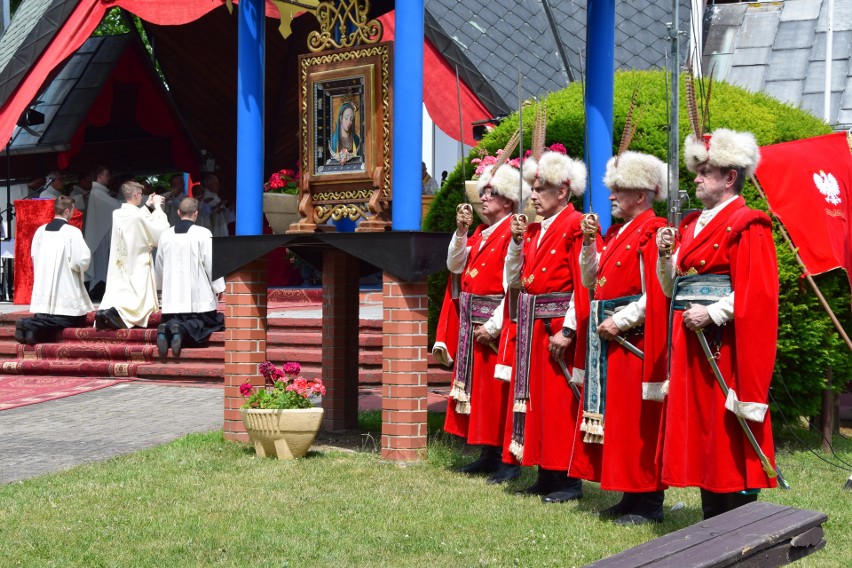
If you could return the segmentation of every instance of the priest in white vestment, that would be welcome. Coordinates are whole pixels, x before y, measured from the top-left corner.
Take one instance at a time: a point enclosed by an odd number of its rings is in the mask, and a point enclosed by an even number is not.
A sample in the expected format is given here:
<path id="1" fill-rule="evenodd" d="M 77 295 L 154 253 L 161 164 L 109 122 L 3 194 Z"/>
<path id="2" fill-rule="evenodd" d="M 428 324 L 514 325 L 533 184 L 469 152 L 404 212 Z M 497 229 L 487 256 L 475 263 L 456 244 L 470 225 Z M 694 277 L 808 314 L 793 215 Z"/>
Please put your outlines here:
<path id="1" fill-rule="evenodd" d="M 158 328 L 157 344 L 160 357 L 165 357 L 170 346 L 174 357 L 179 357 L 183 346 L 197 347 L 205 344 L 213 332 L 224 330 L 224 317 L 217 309 L 219 299 L 225 288 L 224 278 L 212 279 L 212 234 L 208 229 L 197 225 L 199 202 L 193 198 L 184 198 L 178 206 L 179 221 L 160 236 L 156 258 L 155 269 L 158 287 L 162 290 L 162 323 Z"/>
<path id="2" fill-rule="evenodd" d="M 94 178 L 89 195 L 84 221 L 83 233 L 87 244 L 92 253 L 92 261 L 86 272 L 85 280 L 89 283 L 90 292 L 98 284 L 106 281 L 107 269 L 109 258 L 113 212 L 120 207 L 119 202 L 111 195 L 107 186 L 110 182 L 111 176 L 109 169 L 104 166 L 100 166 L 93 171 Z"/>
<path id="3" fill-rule="evenodd" d="M 15 338 L 18 342 L 32 345 L 50 339 L 56 339 L 56 332 L 69 327 L 81 327 L 85 325 L 86 314 L 94 309 L 84 285 L 83 275 L 90 262 L 91 255 L 80 230 L 68 223 L 74 212 L 73 200 L 69 197 L 59 195 L 54 202 L 55 218 L 49 223 L 38 228 L 34 235 L 31 246 L 34 274 L 30 310 L 35 317 L 20 319 L 16 322 Z"/>
<path id="4" fill-rule="evenodd" d="M 118 329 L 147 326 L 150 315 L 159 308 L 154 275 L 152 253 L 162 233 L 169 228 L 168 220 L 162 208 L 163 198 L 153 194 L 147 197 L 146 207 L 141 207 L 144 189 L 137 181 L 127 181 L 120 187 L 125 201 L 113 214 L 110 251 L 105 293 L 95 318 L 96 327 Z"/>
<path id="5" fill-rule="evenodd" d="M 202 177 L 202 183 L 201 188 L 203 192 L 198 198 L 200 202 L 199 215 L 196 224 L 210 230 L 214 237 L 229 236 L 228 226 L 228 222 L 226 214 L 226 203 L 219 197 L 220 183 L 218 177 L 213 173 L 205 173 Z"/>
<path id="6" fill-rule="evenodd" d="M 64 187 L 64 181 L 61 172 L 57 171 L 51 171 L 46 177 L 44 187 L 38 197 L 41 199 L 55 199 L 61 195 Z"/>

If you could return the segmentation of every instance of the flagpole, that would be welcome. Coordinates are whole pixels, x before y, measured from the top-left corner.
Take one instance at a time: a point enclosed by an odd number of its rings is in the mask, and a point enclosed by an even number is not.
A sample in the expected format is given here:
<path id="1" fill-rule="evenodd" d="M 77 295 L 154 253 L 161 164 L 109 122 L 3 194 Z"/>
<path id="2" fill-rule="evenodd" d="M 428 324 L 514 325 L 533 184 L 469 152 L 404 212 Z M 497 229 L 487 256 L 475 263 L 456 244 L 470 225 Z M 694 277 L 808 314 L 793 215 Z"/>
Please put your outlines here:
<path id="1" fill-rule="evenodd" d="M 850 351 L 852 351 L 852 341 L 844 329 L 818 287 L 799 254 L 784 226 L 779 219 L 778 224 L 781 234 L 791 251 L 792 251 L 805 279 L 809 284 L 843 340 L 846 344 Z M 750 179 L 763 199 L 768 203 L 769 202 L 763 190 L 753 174 Z"/>

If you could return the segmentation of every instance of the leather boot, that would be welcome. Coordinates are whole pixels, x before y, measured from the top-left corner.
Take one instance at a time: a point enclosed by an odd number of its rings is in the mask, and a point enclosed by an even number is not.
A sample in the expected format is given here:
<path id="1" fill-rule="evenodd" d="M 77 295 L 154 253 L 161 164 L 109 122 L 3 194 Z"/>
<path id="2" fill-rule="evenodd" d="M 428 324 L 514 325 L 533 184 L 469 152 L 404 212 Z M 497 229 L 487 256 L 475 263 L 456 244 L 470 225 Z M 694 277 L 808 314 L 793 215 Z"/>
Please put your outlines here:
<path id="1" fill-rule="evenodd" d="M 582 483 L 581 479 L 568 477 L 568 471 L 554 471 L 557 480 L 556 489 L 542 497 L 542 501 L 549 504 L 554 503 L 561 503 L 580 499 L 582 496 Z"/>
<path id="2" fill-rule="evenodd" d="M 501 463 L 501 464 L 497 471 L 492 474 L 486 481 L 487 484 L 502 484 L 519 477 L 520 475 L 520 466 L 511 464 Z"/>
<path id="3" fill-rule="evenodd" d="M 600 512 L 600 516 L 606 518 L 617 518 L 623 515 L 630 513 L 639 502 L 641 498 L 641 493 L 635 493 L 625 492 L 618 503 Z"/>
<path id="4" fill-rule="evenodd" d="M 490 474 L 496 472 L 500 467 L 501 463 L 501 457 L 500 448 L 496 446 L 483 445 L 478 459 L 471 463 L 454 469 L 454 472 L 468 474 Z"/>
<path id="5" fill-rule="evenodd" d="M 638 525 L 663 522 L 663 511 L 664 491 L 657 491 L 655 492 L 649 492 L 637 493 L 638 500 L 635 506 L 629 511 L 614 521 L 614 524 L 622 526 L 631 525 Z"/>
<path id="6" fill-rule="evenodd" d="M 546 495 L 556 490 L 558 481 L 557 481 L 553 471 L 547 470 L 539 466 L 538 469 L 537 480 L 533 485 L 523 490 L 517 491 L 516 494 L 523 495 Z"/>
<path id="7" fill-rule="evenodd" d="M 705 520 L 724 513 L 749 503 L 757 500 L 758 491 L 754 490 L 750 492 L 715 493 L 701 488 L 702 509 Z"/>

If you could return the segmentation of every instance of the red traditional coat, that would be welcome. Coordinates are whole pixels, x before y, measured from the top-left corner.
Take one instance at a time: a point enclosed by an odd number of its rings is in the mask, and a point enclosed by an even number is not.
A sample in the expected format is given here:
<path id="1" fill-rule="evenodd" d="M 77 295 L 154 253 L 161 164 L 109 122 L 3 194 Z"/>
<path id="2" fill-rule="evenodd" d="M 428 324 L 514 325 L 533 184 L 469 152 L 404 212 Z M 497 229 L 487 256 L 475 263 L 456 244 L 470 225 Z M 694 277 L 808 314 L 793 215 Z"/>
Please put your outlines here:
<path id="1" fill-rule="evenodd" d="M 621 335 L 645 353 L 643 360 L 614 341 L 609 342 L 607 354 L 607 378 L 602 471 L 599 481 L 602 489 L 629 492 L 646 492 L 666 489 L 660 480 L 660 465 L 656 459 L 662 412 L 662 402 L 643 399 L 643 379 L 660 384 L 665 379 L 666 329 L 668 302 L 660 286 L 656 273 L 657 251 L 655 233 L 667 222 L 649 210 L 636 217 L 619 236 L 622 224 L 613 225 L 607 233 L 599 261 L 594 300 L 609 300 L 646 293 L 645 325 Z"/>
<path id="2" fill-rule="evenodd" d="M 526 408 L 522 465 L 537 465 L 550 470 L 568 471 L 570 476 L 591 479 L 599 475 L 601 448 L 582 443 L 579 427 L 583 403 L 576 400 L 560 367 L 549 355 L 549 337 L 544 320 L 534 321 L 530 352 L 529 377 L 529 400 Z M 580 227 L 581 214 L 569 204 L 552 222 L 539 243 L 541 223 L 529 224 L 522 245 L 521 281 L 524 291 L 530 295 L 557 292 L 573 292 L 578 330 L 584 329 L 589 315 L 589 294 L 582 285 L 579 260 L 583 237 Z M 565 354 L 569 372 L 574 368 L 580 371 L 584 368 L 585 346 L 585 334 L 579 332 Z M 557 334 L 563 326 L 563 317 L 551 319 L 551 330 Z M 507 442 L 511 434 L 511 421 L 507 419 Z M 514 373 L 511 387 L 514 391 Z M 509 454 L 506 446 L 504 455 Z"/>
<path id="3" fill-rule="evenodd" d="M 767 403 L 776 352 L 778 300 L 778 273 L 770 220 L 766 214 L 749 209 L 740 196 L 727 206 L 694 238 L 697 215 L 689 215 L 681 225 L 682 242 L 679 247 L 677 265 L 679 273 L 691 272 L 730 275 L 734 296 L 734 319 L 720 328 L 711 325 L 704 330 L 711 343 L 720 331 L 721 341 L 717 363 L 728 386 L 735 390 L 741 402 Z M 662 481 L 672 486 L 694 486 L 720 493 L 776 486 L 776 481 L 767 476 L 733 413 L 725 408 L 725 399 L 694 332 L 684 326 L 681 312 L 675 312 L 672 326 L 671 375 L 667 400 L 662 456 L 663 462 Z M 769 412 L 762 423 L 746 420 L 764 453 L 774 465 L 774 448 Z"/>
<path id="4" fill-rule="evenodd" d="M 473 379 L 470 396 L 470 414 L 461 414 L 456 411 L 455 400 L 449 398 L 444 428 L 448 432 L 466 438 L 468 444 L 502 446 L 509 393 L 509 384 L 494 378 L 494 369 L 499 357 L 492 347 L 473 342 L 471 375 Z M 483 230 L 488 228 L 481 224 L 468 241 L 469 253 L 461 279 L 461 291 L 477 295 L 494 295 L 503 294 L 503 269 L 507 248 L 511 239 L 510 224 L 508 218 L 493 230 L 491 234 L 483 239 Z"/>

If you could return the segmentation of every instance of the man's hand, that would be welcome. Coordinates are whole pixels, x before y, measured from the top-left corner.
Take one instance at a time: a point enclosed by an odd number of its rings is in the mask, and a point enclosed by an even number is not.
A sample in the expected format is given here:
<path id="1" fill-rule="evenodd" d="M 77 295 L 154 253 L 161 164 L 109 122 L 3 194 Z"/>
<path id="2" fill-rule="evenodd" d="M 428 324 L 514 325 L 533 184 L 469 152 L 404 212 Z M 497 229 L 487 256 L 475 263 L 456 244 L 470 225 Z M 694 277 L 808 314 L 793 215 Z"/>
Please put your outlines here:
<path id="1" fill-rule="evenodd" d="M 516 243 L 520 243 L 527 228 L 527 219 L 525 215 L 521 214 L 516 214 L 512 216 L 510 224 L 510 230 Z"/>
<path id="2" fill-rule="evenodd" d="M 657 232 L 656 241 L 658 249 L 661 254 L 670 254 L 674 246 L 675 240 L 675 230 L 670 227 L 662 227 Z"/>
<path id="3" fill-rule="evenodd" d="M 468 204 L 460 204 L 457 208 L 457 232 L 460 236 L 467 233 L 473 221 L 472 212 L 472 207 Z"/>
<path id="4" fill-rule="evenodd" d="M 688 329 L 693 330 L 701 329 L 715 322 L 713 322 L 706 307 L 702 305 L 694 305 L 683 312 L 682 319 L 684 324 Z"/>
<path id="5" fill-rule="evenodd" d="M 478 326 L 474 331 L 474 338 L 477 343 L 484 345 L 488 345 L 492 343 L 493 339 L 491 335 L 487 332 L 484 326 Z"/>
<path id="6" fill-rule="evenodd" d="M 549 338 L 549 348 L 552 359 L 557 362 L 564 360 L 565 355 L 573 340 L 573 338 L 564 337 L 560 330 Z"/>
<path id="7" fill-rule="evenodd" d="M 604 339 L 610 341 L 620 334 L 621 331 L 615 323 L 612 317 L 607 317 L 596 329 L 597 333 Z"/>
<path id="8" fill-rule="evenodd" d="M 584 237 L 584 244 L 589 245 L 593 244 L 599 227 L 599 219 L 597 215 L 592 213 L 590 213 L 583 216 L 580 227 Z"/>
<path id="9" fill-rule="evenodd" d="M 159 209 L 161 209 L 164 201 L 164 197 L 157 194 L 153 193 L 149 195 L 146 204 L 149 207 L 153 207 Z"/>

